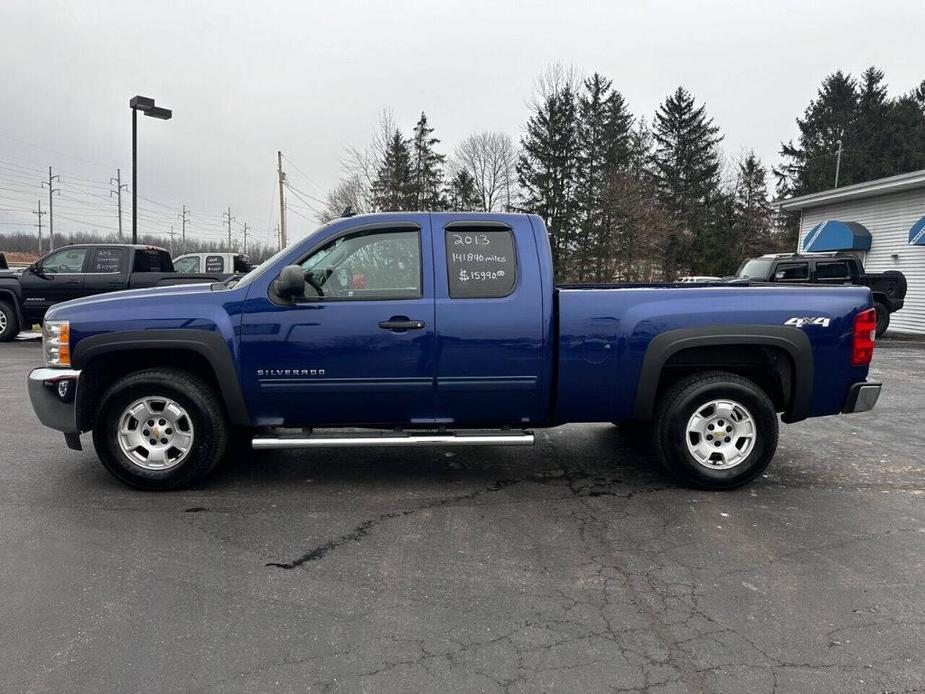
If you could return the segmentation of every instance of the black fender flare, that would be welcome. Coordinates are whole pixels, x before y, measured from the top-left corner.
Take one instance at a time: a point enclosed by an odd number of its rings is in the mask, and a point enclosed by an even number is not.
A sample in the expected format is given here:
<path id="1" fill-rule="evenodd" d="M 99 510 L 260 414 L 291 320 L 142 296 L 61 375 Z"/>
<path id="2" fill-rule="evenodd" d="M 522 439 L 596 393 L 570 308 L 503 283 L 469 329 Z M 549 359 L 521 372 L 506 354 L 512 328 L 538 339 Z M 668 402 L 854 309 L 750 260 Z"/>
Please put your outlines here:
<path id="1" fill-rule="evenodd" d="M 649 343 L 644 356 L 635 398 L 633 416 L 637 419 L 648 419 L 653 416 L 662 369 L 671 356 L 683 350 L 695 347 L 742 345 L 758 345 L 783 349 L 791 358 L 794 366 L 792 398 L 789 409 L 784 412 L 782 420 L 789 423 L 799 421 L 808 417 L 812 398 L 814 362 L 811 343 L 805 332 L 798 328 L 785 326 L 747 325 L 733 325 L 671 330 L 657 336 Z"/>
<path id="2" fill-rule="evenodd" d="M 9 287 L 0 286 L 0 300 L 9 300 L 17 314 L 17 315 L 21 330 L 24 330 L 31 326 L 25 326 L 20 297 Z"/>
<path id="3" fill-rule="evenodd" d="M 222 335 L 214 331 L 199 329 L 158 329 L 107 333 L 91 336 L 80 340 L 75 347 L 72 357 L 73 368 L 82 369 L 92 360 L 102 355 L 135 350 L 181 349 L 194 352 L 206 359 L 213 368 L 231 423 L 241 426 L 251 426 L 251 421 L 234 362 L 225 339 Z"/>

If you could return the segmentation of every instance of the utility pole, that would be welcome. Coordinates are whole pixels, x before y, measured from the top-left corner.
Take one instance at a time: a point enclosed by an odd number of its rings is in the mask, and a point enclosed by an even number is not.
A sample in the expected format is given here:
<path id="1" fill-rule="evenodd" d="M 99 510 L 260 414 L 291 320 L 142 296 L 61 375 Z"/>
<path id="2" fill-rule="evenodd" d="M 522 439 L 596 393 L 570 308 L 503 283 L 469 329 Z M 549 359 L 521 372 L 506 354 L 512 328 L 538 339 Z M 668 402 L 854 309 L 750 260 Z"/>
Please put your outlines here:
<path id="1" fill-rule="evenodd" d="M 840 137 L 837 142 L 838 147 L 837 152 L 836 166 L 834 187 L 837 188 L 838 187 L 840 168 L 840 164 L 843 148 L 842 138 Z"/>
<path id="2" fill-rule="evenodd" d="M 42 181 L 42 186 L 43 188 L 47 186 L 49 190 L 49 208 L 48 212 L 49 216 L 49 236 L 50 240 L 49 247 L 49 251 L 54 250 L 53 214 L 53 197 L 54 193 L 58 193 L 60 196 L 60 188 L 54 188 L 53 186 L 54 182 L 60 180 L 58 175 L 53 175 L 52 167 L 49 165 L 49 172 L 48 181 Z"/>
<path id="3" fill-rule="evenodd" d="M 287 245 L 286 236 L 286 209 L 284 193 L 284 189 L 285 175 L 282 169 L 282 153 L 278 150 L 278 177 L 279 191 L 280 219 L 278 245 L 280 250 Z"/>
<path id="4" fill-rule="evenodd" d="M 181 226 L 181 240 L 183 252 L 186 252 L 185 234 L 186 226 L 189 221 L 189 211 L 186 205 L 184 204 L 182 209 L 182 213 L 178 216 L 182 223 Z"/>
<path id="5" fill-rule="evenodd" d="M 118 236 L 120 244 L 123 240 L 122 217 L 122 213 L 121 194 L 122 190 L 127 190 L 128 186 L 129 185 L 121 183 L 121 170 L 117 167 L 117 176 L 114 178 L 110 178 L 110 186 L 114 183 L 116 184 L 116 191 L 110 190 L 110 196 L 117 196 L 118 218 Z"/>
<path id="6" fill-rule="evenodd" d="M 229 252 L 233 252 L 232 239 L 232 230 L 231 226 L 232 222 L 237 220 L 231 215 L 231 209 L 229 205 L 226 212 L 223 213 L 224 220 L 227 224 L 228 234 L 228 248 Z"/>
<path id="7" fill-rule="evenodd" d="M 246 222 L 243 225 L 243 244 L 242 253 L 246 255 L 247 249 L 248 225 Z"/>
<path id="8" fill-rule="evenodd" d="M 38 216 L 38 224 L 34 225 L 38 227 L 38 251 L 40 257 L 42 254 L 42 216 L 48 213 L 42 210 L 41 205 L 41 198 L 38 201 L 38 210 L 35 210 L 32 212 Z"/>
<path id="9" fill-rule="evenodd" d="M 170 239 L 169 245 L 170 247 L 170 253 L 172 257 L 175 253 L 174 254 L 175 246 L 174 242 L 175 234 L 174 227 L 172 224 L 170 227 L 170 231 L 168 235 Z"/>

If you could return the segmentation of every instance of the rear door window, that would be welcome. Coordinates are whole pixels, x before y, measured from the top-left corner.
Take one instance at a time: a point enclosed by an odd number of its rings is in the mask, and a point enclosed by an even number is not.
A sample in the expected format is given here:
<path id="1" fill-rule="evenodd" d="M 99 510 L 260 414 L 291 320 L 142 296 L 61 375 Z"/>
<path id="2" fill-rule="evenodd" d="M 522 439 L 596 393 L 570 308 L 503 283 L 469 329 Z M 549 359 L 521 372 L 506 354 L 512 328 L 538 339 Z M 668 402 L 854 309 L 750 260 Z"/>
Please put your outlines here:
<path id="1" fill-rule="evenodd" d="M 779 263 L 775 269 L 773 280 L 779 282 L 793 282 L 808 281 L 809 277 L 808 262 L 792 262 L 790 263 Z"/>
<path id="2" fill-rule="evenodd" d="M 125 269 L 125 250 L 121 248 L 101 247 L 97 247 L 91 253 L 87 272 L 91 274 L 114 274 L 123 273 Z"/>
<path id="3" fill-rule="evenodd" d="M 224 266 L 224 258 L 220 255 L 207 255 L 205 259 L 205 273 L 222 273 L 225 271 Z"/>
<path id="4" fill-rule="evenodd" d="M 816 278 L 820 281 L 850 281 L 851 275 L 848 262 L 844 260 L 839 261 L 833 261 L 817 262 L 816 267 Z"/>
<path id="5" fill-rule="evenodd" d="M 492 298 L 505 298 L 513 292 L 517 278 L 517 262 L 513 232 L 508 229 L 487 229 L 483 227 L 452 227 L 445 230 L 446 257 L 449 297 L 455 299 Z"/>

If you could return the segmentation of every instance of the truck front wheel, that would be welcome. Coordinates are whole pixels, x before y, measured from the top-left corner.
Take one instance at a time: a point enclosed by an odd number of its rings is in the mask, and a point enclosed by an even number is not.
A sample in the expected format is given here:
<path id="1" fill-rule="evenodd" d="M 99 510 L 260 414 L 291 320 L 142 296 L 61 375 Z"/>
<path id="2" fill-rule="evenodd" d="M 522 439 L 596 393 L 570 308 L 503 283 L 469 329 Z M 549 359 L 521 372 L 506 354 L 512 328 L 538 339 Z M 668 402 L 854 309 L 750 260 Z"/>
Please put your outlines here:
<path id="1" fill-rule="evenodd" d="M 7 302 L 0 301 L 0 342 L 10 341 L 14 339 L 20 330 L 18 318 L 15 308 Z"/>
<path id="2" fill-rule="evenodd" d="M 167 368 L 152 368 L 130 374 L 116 382 L 103 396 L 93 434 L 94 445 L 99 458 L 110 473 L 126 484 L 145 490 L 170 490 L 190 485 L 207 475 L 224 457 L 228 438 L 228 426 L 221 403 L 210 386 L 202 380 L 183 370 Z"/>
<path id="3" fill-rule="evenodd" d="M 706 372 L 692 375 L 673 385 L 659 401 L 655 422 L 654 441 L 660 459 L 669 470 L 686 483 L 701 488 L 718 490 L 735 488 L 753 480 L 767 468 L 775 452 L 778 439 L 778 421 L 774 405 L 765 392 L 754 382 L 734 374 L 723 372 Z"/>

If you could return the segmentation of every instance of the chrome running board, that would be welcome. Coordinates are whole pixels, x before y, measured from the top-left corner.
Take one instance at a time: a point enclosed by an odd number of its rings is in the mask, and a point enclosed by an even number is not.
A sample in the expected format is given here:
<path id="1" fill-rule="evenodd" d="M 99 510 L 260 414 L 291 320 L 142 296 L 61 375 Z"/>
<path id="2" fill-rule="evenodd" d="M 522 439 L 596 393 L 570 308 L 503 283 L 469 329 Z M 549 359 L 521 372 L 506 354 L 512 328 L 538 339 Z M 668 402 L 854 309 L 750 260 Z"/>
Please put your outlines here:
<path id="1" fill-rule="evenodd" d="M 326 447 L 377 446 L 403 446 L 426 445 L 441 446 L 516 445 L 529 446 L 534 444 L 534 433 L 529 431 L 502 431 L 500 432 L 456 432 L 442 433 L 388 432 L 368 434 L 347 433 L 343 434 L 312 435 L 300 434 L 258 435 L 252 441 L 252 447 L 256 450 Z"/>

